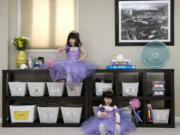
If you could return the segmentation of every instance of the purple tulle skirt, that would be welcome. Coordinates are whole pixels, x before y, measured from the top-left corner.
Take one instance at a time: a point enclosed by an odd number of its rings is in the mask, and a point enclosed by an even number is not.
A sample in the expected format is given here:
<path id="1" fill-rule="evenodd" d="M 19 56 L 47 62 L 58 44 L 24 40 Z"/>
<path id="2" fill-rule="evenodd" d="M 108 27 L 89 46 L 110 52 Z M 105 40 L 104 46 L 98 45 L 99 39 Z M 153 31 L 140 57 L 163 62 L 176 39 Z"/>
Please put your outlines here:
<path id="1" fill-rule="evenodd" d="M 89 76 L 93 74 L 96 69 L 99 67 L 92 63 L 84 61 L 73 60 L 69 60 L 65 59 L 66 60 L 62 60 L 56 61 L 54 65 L 52 66 L 47 65 L 49 64 L 44 64 L 42 65 L 42 69 L 47 70 L 49 70 L 50 74 L 51 77 L 53 81 L 56 81 L 60 79 L 65 79 L 70 78 L 72 82 L 77 83 L 81 82 L 82 81 Z"/>
<path id="2" fill-rule="evenodd" d="M 82 124 L 82 129 L 84 133 L 84 135 L 100 135 L 99 126 L 102 122 L 104 126 L 104 131 L 106 135 L 114 135 L 115 133 L 116 127 L 115 123 L 116 121 L 115 117 L 110 119 L 108 118 L 100 118 L 95 116 L 90 118 Z M 119 135 L 126 135 L 130 132 L 131 132 L 135 130 L 135 125 L 133 121 L 121 115 L 121 121 L 120 125 L 121 129 L 121 134 Z"/>

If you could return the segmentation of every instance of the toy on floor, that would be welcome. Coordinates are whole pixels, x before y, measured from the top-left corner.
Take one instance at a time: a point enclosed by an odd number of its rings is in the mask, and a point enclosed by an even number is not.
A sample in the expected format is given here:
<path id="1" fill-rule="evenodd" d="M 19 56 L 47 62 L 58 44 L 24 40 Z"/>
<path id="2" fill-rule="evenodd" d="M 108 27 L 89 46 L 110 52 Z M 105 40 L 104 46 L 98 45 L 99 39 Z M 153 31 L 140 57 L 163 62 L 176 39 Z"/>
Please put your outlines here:
<path id="1" fill-rule="evenodd" d="M 114 97 L 113 92 L 112 90 L 107 90 L 103 92 L 103 96 L 104 104 L 99 105 L 99 106 L 97 109 L 97 116 L 94 116 L 89 119 L 82 124 L 82 130 L 83 130 L 85 135 L 126 135 L 130 132 L 135 130 L 135 126 L 132 120 L 127 118 L 122 112 L 122 110 L 119 110 L 113 101 Z M 132 106 L 135 105 L 134 107 L 138 107 L 133 102 Z"/>
<path id="2" fill-rule="evenodd" d="M 78 32 L 72 32 L 68 35 L 67 44 L 65 47 L 60 48 L 56 50 L 56 54 L 57 54 L 63 51 L 66 51 L 66 59 L 64 60 L 51 60 L 42 66 L 42 69 L 48 69 L 50 73 L 52 80 L 55 81 L 61 79 L 66 79 L 67 83 L 71 84 L 75 83 L 79 83 L 94 72 L 98 67 L 94 64 L 84 61 L 87 56 L 87 52 L 81 45 L 80 37 Z"/>
<path id="3" fill-rule="evenodd" d="M 118 54 L 113 60 L 112 58 L 112 65 L 109 65 L 105 68 L 110 69 L 136 69 L 136 65 L 131 65 L 131 63 L 130 59 L 125 59 L 122 54 Z"/>

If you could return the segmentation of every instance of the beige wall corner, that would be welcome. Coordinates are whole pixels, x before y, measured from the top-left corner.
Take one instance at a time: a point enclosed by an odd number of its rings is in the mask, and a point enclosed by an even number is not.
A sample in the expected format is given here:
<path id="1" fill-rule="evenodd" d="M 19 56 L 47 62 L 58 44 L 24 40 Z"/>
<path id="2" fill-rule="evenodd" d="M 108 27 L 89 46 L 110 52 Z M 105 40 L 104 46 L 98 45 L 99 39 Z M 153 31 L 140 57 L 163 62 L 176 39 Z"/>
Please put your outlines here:
<path id="1" fill-rule="evenodd" d="M 1 95 L 2 91 L 2 69 L 7 69 L 8 65 L 8 0 L 0 0 L 0 108 L 2 108 L 2 93 Z M 1 116 L 1 110 L 3 109 L 0 109 L 0 118 Z"/>

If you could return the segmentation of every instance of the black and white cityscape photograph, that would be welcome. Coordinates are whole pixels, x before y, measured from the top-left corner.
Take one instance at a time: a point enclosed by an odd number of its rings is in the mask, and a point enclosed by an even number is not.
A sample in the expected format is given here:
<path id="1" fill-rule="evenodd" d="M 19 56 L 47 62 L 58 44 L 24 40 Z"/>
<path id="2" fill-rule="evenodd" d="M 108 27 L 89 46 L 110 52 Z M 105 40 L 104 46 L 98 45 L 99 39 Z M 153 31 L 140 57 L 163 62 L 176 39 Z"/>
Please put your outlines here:
<path id="1" fill-rule="evenodd" d="M 166 42 L 170 42 L 171 40 L 171 11 L 170 0 L 148 1 L 131 1 L 121 0 L 123 1 L 119 1 L 118 6 L 119 13 L 117 14 L 119 15 L 118 19 L 118 26 L 119 30 L 118 34 L 119 38 L 119 42 L 130 43 L 134 43 L 157 41 Z"/>

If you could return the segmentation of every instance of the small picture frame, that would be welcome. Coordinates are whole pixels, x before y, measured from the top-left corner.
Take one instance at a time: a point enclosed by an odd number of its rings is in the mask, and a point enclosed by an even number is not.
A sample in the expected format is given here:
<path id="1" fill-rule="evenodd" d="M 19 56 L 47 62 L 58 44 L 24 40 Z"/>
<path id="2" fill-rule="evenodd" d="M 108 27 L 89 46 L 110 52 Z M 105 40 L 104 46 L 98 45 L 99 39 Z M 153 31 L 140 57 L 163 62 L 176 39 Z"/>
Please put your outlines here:
<path id="1" fill-rule="evenodd" d="M 44 62 L 44 57 L 29 57 L 28 59 L 28 63 L 29 69 L 35 70 L 40 69 L 42 65 Z"/>

